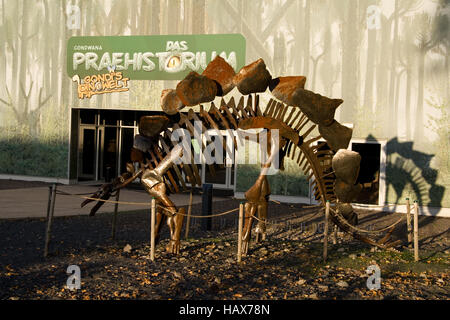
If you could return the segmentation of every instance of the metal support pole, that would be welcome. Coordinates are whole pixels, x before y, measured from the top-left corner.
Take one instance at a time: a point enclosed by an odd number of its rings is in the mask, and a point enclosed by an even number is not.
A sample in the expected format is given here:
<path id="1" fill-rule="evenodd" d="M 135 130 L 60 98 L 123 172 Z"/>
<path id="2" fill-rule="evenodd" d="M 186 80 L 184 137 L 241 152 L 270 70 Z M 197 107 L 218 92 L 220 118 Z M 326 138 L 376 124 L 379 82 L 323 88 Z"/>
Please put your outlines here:
<path id="1" fill-rule="evenodd" d="M 155 231 L 156 211 L 156 201 L 154 197 L 153 196 L 151 203 L 151 246 L 150 257 L 151 261 L 154 261 L 155 245 Z"/>
<path id="2" fill-rule="evenodd" d="M 206 216 L 210 216 L 212 213 L 212 205 L 213 185 L 211 184 L 203 184 L 202 205 L 202 215 Z M 201 222 L 202 222 L 202 230 L 205 231 L 211 231 L 212 225 L 212 218 L 203 218 Z"/>
<path id="3" fill-rule="evenodd" d="M 414 253 L 415 261 L 417 262 L 419 259 L 419 244 L 418 240 L 419 236 L 418 225 L 418 205 L 417 201 L 414 201 Z"/>
<path id="4" fill-rule="evenodd" d="M 47 212 L 47 224 L 45 240 L 44 253 L 44 257 L 48 257 L 48 249 L 51 238 L 51 232 L 52 222 L 54 214 L 55 203 L 56 197 L 56 188 L 57 188 L 56 184 L 53 184 L 51 188 L 51 198 L 49 204 L 49 206 Z"/>
<path id="5" fill-rule="evenodd" d="M 325 216 L 324 237 L 323 242 L 324 240 L 323 249 L 323 257 L 324 263 L 327 259 L 327 255 L 328 237 L 328 226 L 329 216 L 330 204 L 329 200 L 326 201 Z"/>
<path id="6" fill-rule="evenodd" d="M 117 219 L 118 209 L 120 194 L 120 190 L 119 188 L 116 192 L 116 203 L 115 203 L 113 219 L 112 224 L 112 234 L 111 236 L 112 240 L 115 240 L 116 229 Z"/>
<path id="7" fill-rule="evenodd" d="M 412 245 L 412 234 L 411 217 L 411 213 L 410 202 L 409 198 L 406 198 L 406 213 L 407 227 L 407 231 L 408 247 L 411 247 Z"/>
<path id="8" fill-rule="evenodd" d="M 237 260 L 239 264 L 241 262 L 242 254 L 242 236 L 243 222 L 244 210 L 244 206 L 243 202 L 241 202 L 239 207 L 239 211 L 238 230 L 238 241 Z"/>
<path id="9" fill-rule="evenodd" d="M 47 212 L 46 217 L 46 221 L 48 221 L 50 213 L 51 208 L 52 190 L 52 186 L 48 186 L 49 190 L 48 199 Z"/>
<path id="10" fill-rule="evenodd" d="M 190 223 L 192 207 L 193 197 L 193 189 L 191 189 L 189 201 L 188 213 L 187 214 L 187 219 L 185 233 L 185 239 L 187 239 L 189 234 Z"/>

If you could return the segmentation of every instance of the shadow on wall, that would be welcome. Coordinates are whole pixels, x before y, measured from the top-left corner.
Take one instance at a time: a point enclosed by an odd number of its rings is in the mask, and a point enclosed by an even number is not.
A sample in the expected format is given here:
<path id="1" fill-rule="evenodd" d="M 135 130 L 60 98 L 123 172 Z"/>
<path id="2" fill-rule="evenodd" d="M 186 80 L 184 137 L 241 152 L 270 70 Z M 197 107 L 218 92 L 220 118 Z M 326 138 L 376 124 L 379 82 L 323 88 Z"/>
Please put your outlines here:
<path id="1" fill-rule="evenodd" d="M 56 141 L 41 142 L 35 139 L 25 140 L 18 138 L 0 139 L 0 174 L 24 175 L 67 178 L 68 147 L 68 143 Z"/>
<path id="2" fill-rule="evenodd" d="M 386 165 L 386 197 L 387 201 L 399 204 L 405 202 L 405 198 L 409 197 L 411 201 L 417 200 L 422 205 L 428 205 L 434 207 L 443 207 L 442 202 L 445 190 L 444 186 L 436 184 L 438 174 L 437 170 L 430 167 L 430 163 L 434 155 L 424 153 L 413 149 L 413 142 L 399 142 L 397 138 L 393 138 L 387 142 L 386 147 L 387 162 Z M 394 189 L 395 195 L 389 192 Z"/>

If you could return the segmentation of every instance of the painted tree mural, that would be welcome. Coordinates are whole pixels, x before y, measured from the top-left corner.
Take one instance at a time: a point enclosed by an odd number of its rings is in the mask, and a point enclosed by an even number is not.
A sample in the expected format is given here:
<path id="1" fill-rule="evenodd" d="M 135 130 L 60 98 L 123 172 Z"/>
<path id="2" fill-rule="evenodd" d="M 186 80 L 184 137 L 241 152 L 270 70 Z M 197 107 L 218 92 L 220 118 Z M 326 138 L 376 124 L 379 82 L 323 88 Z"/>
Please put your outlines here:
<path id="1" fill-rule="evenodd" d="M 138 35 L 224 33 L 241 33 L 246 38 L 247 63 L 262 56 L 273 75 L 294 74 L 307 76 L 306 88 L 330 96 L 344 99 L 344 103 L 338 110 L 338 120 L 344 123 L 353 123 L 356 137 L 363 138 L 371 136 L 379 140 L 390 141 L 395 138 L 402 143 L 413 142 L 409 154 L 392 149 L 387 151 L 393 162 L 397 156 L 406 159 L 418 151 L 437 156 L 423 170 L 428 189 L 433 183 L 445 185 L 448 199 L 450 163 L 447 155 L 442 153 L 443 146 L 448 145 L 448 110 L 450 102 L 449 37 L 450 0 L 220 0 L 14 0 L 0 0 L 0 173 L 31 174 L 23 168 L 30 167 L 41 175 L 50 175 L 34 163 L 41 158 L 34 153 L 49 153 L 55 160 L 54 165 L 60 167 L 67 155 L 68 141 L 68 119 L 70 107 L 159 109 L 160 91 L 171 81 L 131 81 L 129 93 L 115 94 L 79 101 L 75 94 L 74 85 L 66 74 L 65 58 L 67 39 L 77 35 Z M 67 4 L 80 7 L 80 29 L 67 28 L 68 17 Z M 368 15 L 375 19 L 379 23 L 370 29 L 367 23 Z M 55 175 L 66 177 L 64 165 Z M 433 179 L 430 169 L 440 171 Z M 29 150 L 17 158 L 18 150 Z M 370 5 L 378 9 L 369 12 Z M 450 200 L 444 200 L 446 206 L 450 206 Z M 396 200 L 388 194 L 388 200 Z M 394 149 L 397 144 L 388 144 Z"/>

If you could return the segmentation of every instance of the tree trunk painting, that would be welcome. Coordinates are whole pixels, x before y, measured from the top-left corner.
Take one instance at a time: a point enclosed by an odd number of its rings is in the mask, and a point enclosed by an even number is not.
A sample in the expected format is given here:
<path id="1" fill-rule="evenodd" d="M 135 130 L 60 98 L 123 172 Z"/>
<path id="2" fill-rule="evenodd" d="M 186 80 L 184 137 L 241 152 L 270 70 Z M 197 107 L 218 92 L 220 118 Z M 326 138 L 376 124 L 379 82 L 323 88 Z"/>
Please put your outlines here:
<path id="1" fill-rule="evenodd" d="M 419 62 L 418 67 L 418 84 L 417 105 L 414 117 L 415 118 L 414 139 L 417 141 L 422 141 L 424 132 L 424 112 L 423 108 L 424 98 L 424 79 L 425 61 L 426 51 L 422 49 L 419 53 L 418 62 Z"/>
<path id="2" fill-rule="evenodd" d="M 393 15 L 394 22 L 393 33 L 392 47 L 390 63 L 390 71 L 389 92 L 388 109 L 393 111 L 389 118 L 387 132 L 388 130 L 388 137 L 394 136 L 396 131 L 397 121 L 397 112 L 398 108 L 397 105 L 394 105 L 396 82 L 395 83 L 397 73 L 396 70 L 396 58 L 398 50 L 397 48 L 398 38 L 399 11 L 399 0 L 395 0 L 395 7 Z"/>
<path id="3" fill-rule="evenodd" d="M 357 32 L 358 31 L 357 20 L 358 7 L 356 2 L 351 1 L 345 1 L 345 13 L 341 35 L 342 39 L 342 77 L 341 79 L 342 97 L 344 101 L 344 106 L 341 110 L 341 121 L 346 122 L 353 122 L 358 104 L 358 98 L 357 85 L 359 69 L 358 62 L 359 60 Z"/>
<path id="4" fill-rule="evenodd" d="M 310 17 L 311 13 L 310 0 L 305 0 L 304 17 L 304 27 L 303 31 L 304 37 L 302 40 L 301 46 L 302 46 L 304 50 L 303 53 L 303 67 L 302 74 L 308 78 L 309 76 L 309 70 L 310 48 Z"/>
<path id="5" fill-rule="evenodd" d="M 192 14 L 191 12 L 192 18 L 192 33 L 195 34 L 200 34 L 204 33 L 205 29 L 205 0 L 192 0 Z"/>

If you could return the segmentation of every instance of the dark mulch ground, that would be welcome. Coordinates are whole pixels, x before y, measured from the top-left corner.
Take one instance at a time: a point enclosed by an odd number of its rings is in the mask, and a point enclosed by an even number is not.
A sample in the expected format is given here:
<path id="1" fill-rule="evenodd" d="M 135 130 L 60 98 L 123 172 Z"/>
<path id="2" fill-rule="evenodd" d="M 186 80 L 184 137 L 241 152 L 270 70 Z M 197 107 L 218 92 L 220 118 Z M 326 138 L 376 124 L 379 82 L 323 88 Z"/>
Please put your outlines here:
<path id="1" fill-rule="evenodd" d="M 200 231 L 200 219 L 192 219 L 190 238 L 183 241 L 180 256 L 173 256 L 163 251 L 169 235 L 166 226 L 157 249 L 155 263 L 149 260 L 149 211 L 119 213 L 116 241 L 110 240 L 112 214 L 100 214 L 94 217 L 81 216 L 55 218 L 49 258 L 43 259 L 45 221 L 41 219 L 0 220 L 0 299 L 450 299 L 449 219 L 421 217 L 421 260 L 415 263 L 411 251 L 402 247 L 389 251 L 374 250 L 369 246 L 341 235 L 337 245 L 329 244 L 329 258 L 325 264 L 322 260 L 321 232 L 315 227 L 324 219 L 317 208 L 307 208 L 300 205 L 278 204 L 270 202 L 269 220 L 276 223 L 268 231 L 268 240 L 259 244 L 252 243 L 250 253 L 239 266 L 236 262 L 236 214 L 213 219 L 211 232 Z M 358 211 L 362 226 L 384 227 L 396 219 L 399 215 Z M 65 287 L 67 278 L 66 268 L 74 264 L 80 266 L 82 282 L 80 290 L 70 291 Z M 366 268 L 375 263 L 380 266 L 382 281 L 380 290 L 369 290 L 366 285 L 367 279 Z M 238 207 L 239 201 L 231 199 L 213 203 L 213 214 Z M 394 237 L 403 238 L 405 226 L 401 225 Z M 201 213 L 201 205 L 194 205 L 193 214 Z M 132 246 L 130 253 L 122 250 L 128 244 Z"/>

